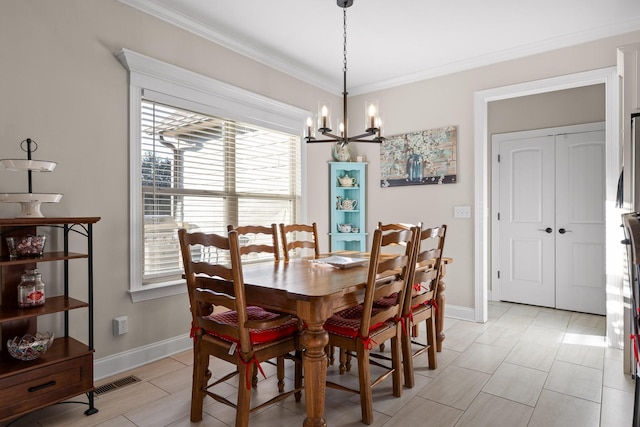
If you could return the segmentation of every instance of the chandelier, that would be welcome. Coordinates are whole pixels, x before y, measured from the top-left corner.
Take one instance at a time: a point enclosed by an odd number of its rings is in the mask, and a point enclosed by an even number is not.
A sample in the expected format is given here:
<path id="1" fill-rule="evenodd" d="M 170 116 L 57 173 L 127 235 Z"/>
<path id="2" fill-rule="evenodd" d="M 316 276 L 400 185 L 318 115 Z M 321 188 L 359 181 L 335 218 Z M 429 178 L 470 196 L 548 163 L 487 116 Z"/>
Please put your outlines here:
<path id="1" fill-rule="evenodd" d="M 317 132 L 323 136 L 317 139 L 312 132 L 313 121 L 311 117 L 307 118 L 307 135 L 305 138 L 307 143 L 326 142 L 334 142 L 342 147 L 351 142 L 368 142 L 381 143 L 384 139 L 381 135 L 381 120 L 378 114 L 377 101 L 366 101 L 366 107 L 367 125 L 364 133 L 353 136 L 348 136 L 347 108 L 347 49 L 347 35 L 346 12 L 347 8 L 353 5 L 353 0 L 337 0 L 337 5 L 343 9 L 343 119 L 339 126 L 339 135 L 332 133 L 330 118 L 330 105 L 328 101 L 320 101 L 319 106 L 318 128 Z"/>

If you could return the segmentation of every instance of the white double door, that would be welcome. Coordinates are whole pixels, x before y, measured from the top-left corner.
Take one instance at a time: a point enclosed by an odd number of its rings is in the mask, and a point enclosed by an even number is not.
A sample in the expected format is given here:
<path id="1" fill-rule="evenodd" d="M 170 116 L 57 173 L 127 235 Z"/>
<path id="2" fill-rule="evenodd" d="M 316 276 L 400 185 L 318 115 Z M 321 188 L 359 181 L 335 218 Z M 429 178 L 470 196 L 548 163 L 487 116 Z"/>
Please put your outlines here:
<path id="1" fill-rule="evenodd" d="M 559 134 L 565 128 L 553 128 L 551 134 L 537 131 L 495 135 L 492 140 L 493 156 L 493 215 L 492 290 L 500 300 L 598 314 L 605 314 L 605 130 L 580 131 L 581 127 L 572 126 L 567 128 L 575 132 Z M 601 126 L 584 125 L 584 129 L 597 128 Z"/>

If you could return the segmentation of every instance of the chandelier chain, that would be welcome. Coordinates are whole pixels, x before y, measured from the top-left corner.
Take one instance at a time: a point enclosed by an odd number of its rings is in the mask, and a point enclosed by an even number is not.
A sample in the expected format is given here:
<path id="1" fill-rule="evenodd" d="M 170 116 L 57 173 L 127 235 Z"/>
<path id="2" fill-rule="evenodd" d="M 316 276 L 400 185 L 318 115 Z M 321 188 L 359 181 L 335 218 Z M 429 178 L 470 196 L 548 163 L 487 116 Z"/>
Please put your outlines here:
<path id="1" fill-rule="evenodd" d="M 347 33 L 346 8 L 343 8 L 343 72 L 347 72 Z"/>

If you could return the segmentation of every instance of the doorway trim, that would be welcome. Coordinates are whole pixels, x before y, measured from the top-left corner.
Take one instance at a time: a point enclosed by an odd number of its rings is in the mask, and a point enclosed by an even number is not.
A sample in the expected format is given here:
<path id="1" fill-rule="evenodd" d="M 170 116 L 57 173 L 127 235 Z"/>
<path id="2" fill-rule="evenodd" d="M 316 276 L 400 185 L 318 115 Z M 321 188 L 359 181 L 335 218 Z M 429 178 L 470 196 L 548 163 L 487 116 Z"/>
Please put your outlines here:
<path id="1" fill-rule="evenodd" d="M 620 169 L 619 124 L 619 84 L 616 66 L 600 69 L 474 92 L 475 176 L 474 259 L 475 321 L 486 322 L 488 318 L 488 288 L 490 271 L 489 258 L 490 251 L 489 226 L 489 185 L 490 177 L 488 121 L 488 102 L 605 83 L 606 189 L 607 307 L 607 335 L 610 346 L 622 348 L 622 333 L 613 331 L 612 324 L 622 325 L 622 246 L 619 242 L 619 232 L 620 216 L 615 207 L 615 192 Z"/>

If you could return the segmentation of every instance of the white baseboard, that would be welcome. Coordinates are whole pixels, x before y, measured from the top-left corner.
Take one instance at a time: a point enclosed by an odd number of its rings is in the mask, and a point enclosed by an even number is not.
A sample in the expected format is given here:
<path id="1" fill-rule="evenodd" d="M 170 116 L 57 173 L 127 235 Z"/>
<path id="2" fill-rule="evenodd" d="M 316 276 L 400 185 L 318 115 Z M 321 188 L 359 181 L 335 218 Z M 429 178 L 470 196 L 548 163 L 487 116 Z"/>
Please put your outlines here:
<path id="1" fill-rule="evenodd" d="M 183 352 L 192 348 L 193 342 L 188 333 L 177 337 L 154 343 L 148 345 L 98 359 L 94 361 L 94 380 L 99 380 L 167 357 L 177 353 Z"/>
<path id="2" fill-rule="evenodd" d="M 447 304 L 446 303 L 445 310 L 445 317 L 449 317 L 468 321 L 475 322 L 475 310 L 472 308 Z"/>

